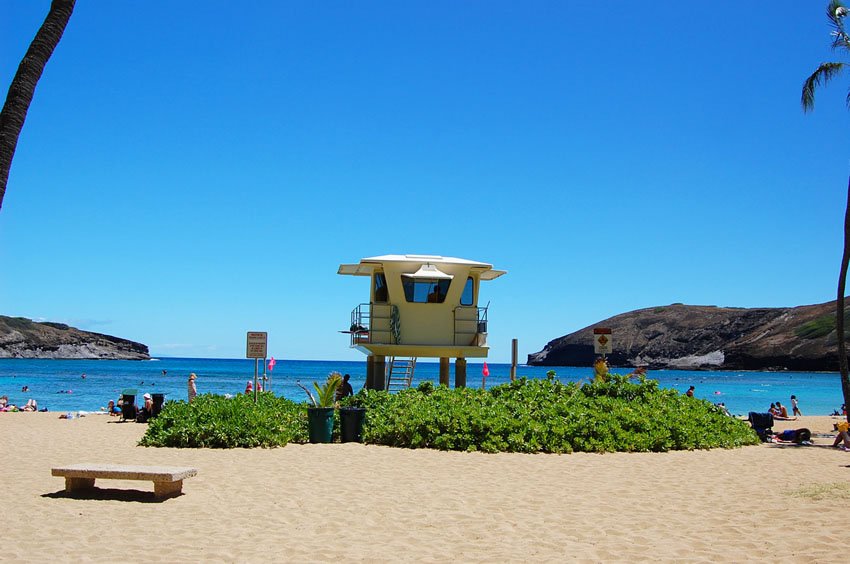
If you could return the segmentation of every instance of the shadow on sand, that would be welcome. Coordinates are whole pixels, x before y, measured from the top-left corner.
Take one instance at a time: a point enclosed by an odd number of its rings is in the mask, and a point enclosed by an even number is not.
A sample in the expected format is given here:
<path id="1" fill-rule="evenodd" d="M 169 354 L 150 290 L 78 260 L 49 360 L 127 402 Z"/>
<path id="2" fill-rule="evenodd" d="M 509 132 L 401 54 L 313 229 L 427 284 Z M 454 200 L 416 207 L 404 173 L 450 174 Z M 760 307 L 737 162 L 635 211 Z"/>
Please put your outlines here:
<path id="1" fill-rule="evenodd" d="M 90 489 L 72 492 L 61 490 L 56 492 L 41 494 L 42 498 L 65 499 L 94 500 L 101 501 L 105 500 L 144 503 L 161 503 L 170 499 L 184 495 L 182 493 L 178 495 L 164 498 L 157 498 L 153 492 L 130 489 L 101 488 L 95 487 Z"/>

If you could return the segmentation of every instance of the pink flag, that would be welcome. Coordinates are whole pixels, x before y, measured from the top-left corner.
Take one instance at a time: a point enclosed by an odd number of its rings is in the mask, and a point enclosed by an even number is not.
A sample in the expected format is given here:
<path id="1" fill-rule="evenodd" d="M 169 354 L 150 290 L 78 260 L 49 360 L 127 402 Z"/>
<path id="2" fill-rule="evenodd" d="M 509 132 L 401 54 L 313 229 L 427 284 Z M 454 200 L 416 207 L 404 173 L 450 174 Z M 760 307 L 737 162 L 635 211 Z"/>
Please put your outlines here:
<path id="1" fill-rule="evenodd" d="M 276 362 L 273 356 L 268 363 L 268 370 L 271 372 L 273 369 Z"/>
<path id="2" fill-rule="evenodd" d="M 488 377 L 489 377 L 490 374 L 489 369 L 486 362 L 484 362 L 483 366 L 482 373 L 485 378 Z"/>

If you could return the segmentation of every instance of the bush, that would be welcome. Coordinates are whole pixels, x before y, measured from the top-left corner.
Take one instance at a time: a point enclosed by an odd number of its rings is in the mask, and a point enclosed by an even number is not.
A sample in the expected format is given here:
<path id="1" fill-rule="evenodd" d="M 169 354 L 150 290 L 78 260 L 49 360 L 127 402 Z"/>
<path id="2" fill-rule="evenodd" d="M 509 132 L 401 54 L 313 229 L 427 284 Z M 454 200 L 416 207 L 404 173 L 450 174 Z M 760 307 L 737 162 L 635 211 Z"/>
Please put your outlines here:
<path id="1" fill-rule="evenodd" d="M 682 450 L 740 446 L 758 443 L 758 438 L 745 422 L 727 416 L 709 402 L 680 395 L 675 390 L 659 389 L 657 381 L 647 379 L 633 384 L 623 377 L 613 376 L 609 381 L 580 385 L 574 383 L 564 384 L 556 380 L 520 380 L 487 390 L 435 388 L 402 391 L 396 394 L 379 391 L 361 391 L 347 402 L 367 408 L 363 439 L 367 442 L 399 447 L 494 452 L 558 453 L 581 452 L 628 452 Z"/>
<path id="2" fill-rule="evenodd" d="M 282 446 L 291 442 L 308 442 L 306 404 L 276 397 L 270 393 L 258 393 L 258 404 L 254 404 L 252 395 L 238 395 L 232 398 L 209 394 L 199 395 L 191 403 L 170 401 L 166 403 L 158 416 L 150 421 L 147 431 L 140 442 L 140 446 L 221 448 Z"/>
<path id="3" fill-rule="evenodd" d="M 466 451 L 544 453 L 597 452 L 631 452 L 726 448 L 759 443 L 758 438 L 745 422 L 727 416 L 708 401 L 683 396 L 674 390 L 659 389 L 657 381 L 641 379 L 638 383 L 612 374 L 607 381 L 587 384 L 563 383 L 555 379 L 518 381 L 485 390 L 467 388 L 453 389 L 425 382 L 418 387 L 393 394 L 384 391 L 364 390 L 341 401 L 340 405 L 367 407 L 363 433 L 364 442 L 399 447 Z M 168 402 L 159 416 L 152 421 L 140 445 L 149 446 L 230 448 L 282 446 L 290 442 L 304 443 L 308 441 L 306 405 L 262 393 L 256 406 L 249 395 L 230 399 L 209 395 L 198 396 L 193 403 Z"/>

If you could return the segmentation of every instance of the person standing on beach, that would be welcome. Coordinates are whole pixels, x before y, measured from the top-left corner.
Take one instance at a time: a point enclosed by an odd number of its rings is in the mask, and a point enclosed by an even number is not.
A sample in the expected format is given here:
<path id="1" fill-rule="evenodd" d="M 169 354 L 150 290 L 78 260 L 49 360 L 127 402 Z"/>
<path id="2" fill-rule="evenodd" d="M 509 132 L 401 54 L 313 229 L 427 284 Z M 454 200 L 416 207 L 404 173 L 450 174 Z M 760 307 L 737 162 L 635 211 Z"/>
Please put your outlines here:
<path id="1" fill-rule="evenodd" d="M 347 396 L 353 395 L 353 389 L 349 381 L 350 379 L 350 374 L 345 374 L 342 382 L 336 392 L 336 402 Z"/>
<path id="2" fill-rule="evenodd" d="M 196 386 L 195 381 L 197 377 L 195 373 L 191 373 L 188 380 L 188 402 L 191 403 L 197 395 L 197 390 Z"/>
<path id="3" fill-rule="evenodd" d="M 802 414 L 798 407 L 798 401 L 795 395 L 791 395 L 792 412 L 794 416 L 802 416 Z"/>

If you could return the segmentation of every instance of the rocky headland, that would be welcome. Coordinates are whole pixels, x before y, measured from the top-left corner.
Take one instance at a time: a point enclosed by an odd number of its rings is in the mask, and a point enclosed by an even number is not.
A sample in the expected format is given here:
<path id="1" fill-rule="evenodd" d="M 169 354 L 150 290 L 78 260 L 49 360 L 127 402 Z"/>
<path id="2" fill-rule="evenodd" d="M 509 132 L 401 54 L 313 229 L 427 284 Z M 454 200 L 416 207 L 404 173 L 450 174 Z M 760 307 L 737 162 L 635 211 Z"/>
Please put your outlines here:
<path id="1" fill-rule="evenodd" d="M 542 351 L 528 355 L 528 365 L 569 366 L 590 366 L 594 360 L 593 329 L 605 327 L 612 330 L 612 353 L 606 356 L 612 366 L 647 366 L 652 369 L 837 371 L 838 367 L 835 306 L 833 301 L 821 304 L 783 308 L 738 308 L 676 304 L 642 309 L 618 315 L 549 342 Z M 850 333 L 850 320 L 845 309 L 846 325 Z"/>
<path id="2" fill-rule="evenodd" d="M 143 344 L 112 336 L 79 330 L 61 323 L 37 322 L 24 318 L 0 316 L 0 358 L 85 359 L 124 360 L 146 360 L 150 358 L 148 347 Z"/>

